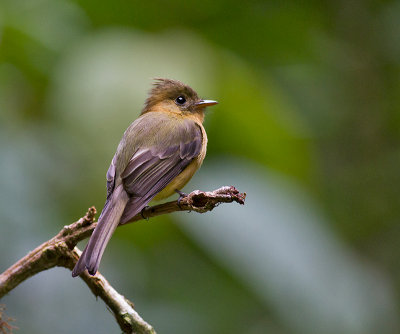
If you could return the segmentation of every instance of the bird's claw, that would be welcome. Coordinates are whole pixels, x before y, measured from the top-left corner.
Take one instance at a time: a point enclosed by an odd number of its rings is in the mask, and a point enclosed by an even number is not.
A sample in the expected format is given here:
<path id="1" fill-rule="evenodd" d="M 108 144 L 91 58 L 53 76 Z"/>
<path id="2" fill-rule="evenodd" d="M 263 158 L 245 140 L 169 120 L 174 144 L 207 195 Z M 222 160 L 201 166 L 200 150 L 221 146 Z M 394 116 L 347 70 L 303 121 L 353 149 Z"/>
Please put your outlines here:
<path id="1" fill-rule="evenodd" d="M 143 219 L 145 219 L 147 222 L 149 219 L 149 217 L 145 217 L 144 215 L 144 211 L 150 207 L 146 205 L 141 211 L 140 213 Z"/>
<path id="2" fill-rule="evenodd" d="M 177 189 L 174 191 L 179 194 L 179 197 L 177 201 L 178 205 L 179 208 L 182 209 L 181 205 L 181 201 L 183 198 L 188 196 L 189 195 Z"/>

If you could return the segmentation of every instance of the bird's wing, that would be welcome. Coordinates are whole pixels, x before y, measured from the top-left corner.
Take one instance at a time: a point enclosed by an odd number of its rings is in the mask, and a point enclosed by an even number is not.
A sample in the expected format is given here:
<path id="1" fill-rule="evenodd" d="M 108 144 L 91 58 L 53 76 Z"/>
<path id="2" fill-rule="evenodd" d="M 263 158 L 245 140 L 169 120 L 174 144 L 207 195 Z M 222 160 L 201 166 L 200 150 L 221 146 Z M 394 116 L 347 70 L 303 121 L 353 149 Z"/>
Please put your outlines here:
<path id="1" fill-rule="evenodd" d="M 115 180 L 116 166 L 115 168 L 116 160 L 116 154 L 115 154 L 112 160 L 106 175 L 107 183 L 107 198 L 108 200 L 114 190 L 115 184 Z"/>
<path id="2" fill-rule="evenodd" d="M 132 217 L 138 213 L 164 188 L 190 164 L 200 153 L 202 144 L 202 133 L 200 127 L 194 122 L 185 122 L 175 128 L 173 132 L 169 133 L 163 133 L 163 140 L 150 147 L 139 149 L 132 157 L 124 170 L 121 174 L 122 183 L 125 190 L 131 197 L 121 218 L 121 223 L 129 221 Z M 167 146 L 163 143 L 169 143 Z"/>
<path id="3" fill-rule="evenodd" d="M 107 183 L 106 185 L 107 189 L 107 195 L 105 204 L 103 209 L 99 217 L 99 221 L 102 216 L 106 210 L 105 210 L 108 206 L 115 187 L 115 183 L 116 167 L 115 168 L 116 160 L 116 154 L 115 154 L 112 160 L 106 175 Z"/>

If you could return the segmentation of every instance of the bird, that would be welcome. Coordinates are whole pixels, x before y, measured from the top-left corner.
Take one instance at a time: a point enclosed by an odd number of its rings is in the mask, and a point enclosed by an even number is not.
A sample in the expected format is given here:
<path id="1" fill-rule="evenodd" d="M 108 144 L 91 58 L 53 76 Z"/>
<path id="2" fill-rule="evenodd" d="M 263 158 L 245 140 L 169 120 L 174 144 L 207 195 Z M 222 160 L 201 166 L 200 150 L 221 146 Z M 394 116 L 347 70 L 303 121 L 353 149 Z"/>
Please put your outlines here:
<path id="1" fill-rule="evenodd" d="M 105 248 L 117 226 L 127 222 L 140 212 L 153 200 L 160 200 L 168 197 L 177 192 L 182 196 L 180 191 L 200 167 L 206 155 L 207 143 L 207 135 L 203 125 L 206 107 L 216 105 L 218 101 L 201 99 L 191 87 L 177 80 L 162 78 L 156 78 L 139 117 L 127 128 L 117 148 L 106 175 L 107 198 L 96 227 L 72 272 L 73 277 L 80 276 L 87 268 L 89 275 L 95 275 L 98 270 Z"/>

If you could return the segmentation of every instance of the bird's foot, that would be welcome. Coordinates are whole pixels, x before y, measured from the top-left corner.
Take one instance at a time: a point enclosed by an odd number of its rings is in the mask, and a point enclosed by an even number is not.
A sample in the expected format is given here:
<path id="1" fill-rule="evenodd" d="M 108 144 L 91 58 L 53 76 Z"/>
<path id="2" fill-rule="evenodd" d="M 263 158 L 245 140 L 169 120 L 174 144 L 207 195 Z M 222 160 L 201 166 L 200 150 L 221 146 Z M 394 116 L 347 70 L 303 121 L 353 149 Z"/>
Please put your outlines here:
<path id="1" fill-rule="evenodd" d="M 179 208 L 182 209 L 181 205 L 181 201 L 183 198 L 188 196 L 189 195 L 177 189 L 174 191 L 179 194 L 179 197 L 177 201 L 178 203 Z"/>
<path id="2" fill-rule="evenodd" d="M 149 217 L 145 217 L 144 215 L 144 211 L 150 207 L 151 206 L 147 206 L 147 204 L 141 211 L 140 213 L 143 219 L 145 219 L 147 222 L 149 219 Z"/>

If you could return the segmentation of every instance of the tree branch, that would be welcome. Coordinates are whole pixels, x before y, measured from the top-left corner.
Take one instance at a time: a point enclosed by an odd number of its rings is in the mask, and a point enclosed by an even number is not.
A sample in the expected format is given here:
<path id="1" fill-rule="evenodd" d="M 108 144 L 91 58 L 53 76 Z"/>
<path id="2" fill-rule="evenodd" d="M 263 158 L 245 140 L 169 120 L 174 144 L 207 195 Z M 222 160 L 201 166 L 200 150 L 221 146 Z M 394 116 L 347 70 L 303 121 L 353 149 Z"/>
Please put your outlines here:
<path id="1" fill-rule="evenodd" d="M 57 235 L 39 246 L 17 262 L 0 275 L 0 298 L 24 281 L 38 273 L 56 266 L 60 266 L 72 270 L 76 263 L 81 253 L 76 246 L 78 242 L 90 236 L 97 224 L 95 220 L 96 209 L 92 206 L 83 218 L 63 228 Z M 137 215 L 128 223 L 178 211 L 195 211 L 201 213 L 210 211 L 220 204 L 235 202 L 244 204 L 246 193 L 240 193 L 234 186 L 229 187 L 222 187 L 212 192 L 194 191 L 177 201 L 173 201 L 150 207 L 145 208 L 142 213 Z M 92 291 L 95 296 L 99 296 L 113 312 L 120 327 L 126 333 L 149 334 L 155 333 L 154 329 L 140 317 L 133 307 L 133 303 L 115 291 L 103 276 L 99 272 L 94 276 L 90 276 L 86 271 L 80 276 Z"/>

